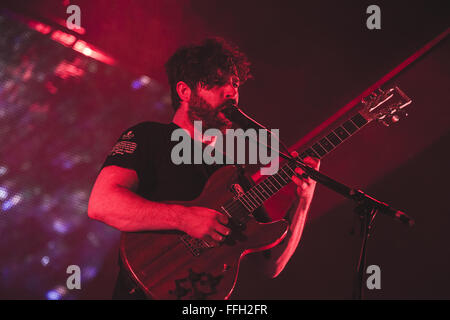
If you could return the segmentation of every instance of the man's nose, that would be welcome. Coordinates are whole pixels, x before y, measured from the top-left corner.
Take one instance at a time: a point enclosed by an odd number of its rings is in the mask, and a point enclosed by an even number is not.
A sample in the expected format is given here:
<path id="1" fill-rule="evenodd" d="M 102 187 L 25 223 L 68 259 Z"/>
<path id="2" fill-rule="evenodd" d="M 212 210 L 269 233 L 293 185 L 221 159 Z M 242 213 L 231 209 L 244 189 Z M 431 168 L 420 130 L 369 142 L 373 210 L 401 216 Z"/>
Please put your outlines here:
<path id="1" fill-rule="evenodd" d="M 225 97 L 227 100 L 230 99 L 235 100 L 237 103 L 238 101 L 238 96 L 239 98 L 238 90 L 239 89 L 232 85 L 227 85 L 225 89 Z"/>

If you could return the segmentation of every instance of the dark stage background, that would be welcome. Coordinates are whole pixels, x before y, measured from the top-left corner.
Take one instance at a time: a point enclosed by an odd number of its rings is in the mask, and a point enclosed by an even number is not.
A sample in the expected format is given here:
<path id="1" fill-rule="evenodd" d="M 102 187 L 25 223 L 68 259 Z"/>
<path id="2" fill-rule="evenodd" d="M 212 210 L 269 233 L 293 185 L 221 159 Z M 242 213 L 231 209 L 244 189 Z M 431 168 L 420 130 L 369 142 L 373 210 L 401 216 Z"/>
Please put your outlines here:
<path id="1" fill-rule="evenodd" d="M 124 129 L 143 120 L 169 122 L 172 115 L 163 64 L 178 46 L 210 36 L 221 36 L 239 45 L 252 61 L 254 78 L 241 88 L 240 106 L 269 128 L 279 128 L 282 140 L 290 146 L 349 102 L 416 51 L 448 28 L 448 1 L 224 1 L 131 1 L 125 0 L 67 1 L 16 1 L 2 1 L 0 19 L 0 283 L 0 299 L 109 299 L 115 281 L 119 231 L 87 218 L 86 209 L 90 191 L 104 158 Z M 367 263 L 381 267 L 381 290 L 365 290 L 366 299 L 450 299 L 450 231 L 450 211 L 447 203 L 450 155 L 449 104 L 449 42 L 447 38 L 394 80 L 413 99 L 408 118 L 389 128 L 374 122 L 323 160 L 321 171 L 351 186 L 357 187 L 407 213 L 416 220 L 415 228 L 408 228 L 385 216 L 377 215 L 373 237 L 369 238 Z M 350 299 L 354 271 L 359 252 L 360 240 L 353 212 L 353 204 L 323 187 L 318 185 L 301 244 L 283 273 L 275 280 L 261 279 L 244 261 L 233 299 Z M 66 7 L 71 4 L 80 6 L 83 35 L 65 28 Z M 68 265 L 79 265 L 82 272 L 82 290 L 67 290 Z M 375 3 L 381 8 L 381 30 L 368 30 L 366 8 Z M 353 226 L 357 235 L 349 234 Z"/>

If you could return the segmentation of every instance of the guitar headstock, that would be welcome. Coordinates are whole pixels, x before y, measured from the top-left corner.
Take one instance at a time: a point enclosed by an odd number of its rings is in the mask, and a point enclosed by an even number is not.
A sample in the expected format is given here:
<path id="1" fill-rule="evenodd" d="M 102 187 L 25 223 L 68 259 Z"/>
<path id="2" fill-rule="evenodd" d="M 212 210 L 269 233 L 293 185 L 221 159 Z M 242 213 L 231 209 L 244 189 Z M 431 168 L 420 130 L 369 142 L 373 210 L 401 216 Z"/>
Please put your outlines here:
<path id="1" fill-rule="evenodd" d="M 396 86 L 386 90 L 379 88 L 366 97 L 362 99 L 363 108 L 361 114 L 368 120 L 377 120 L 388 126 L 397 122 L 408 115 L 406 112 L 405 107 L 411 104 L 412 100 L 399 88 Z"/>

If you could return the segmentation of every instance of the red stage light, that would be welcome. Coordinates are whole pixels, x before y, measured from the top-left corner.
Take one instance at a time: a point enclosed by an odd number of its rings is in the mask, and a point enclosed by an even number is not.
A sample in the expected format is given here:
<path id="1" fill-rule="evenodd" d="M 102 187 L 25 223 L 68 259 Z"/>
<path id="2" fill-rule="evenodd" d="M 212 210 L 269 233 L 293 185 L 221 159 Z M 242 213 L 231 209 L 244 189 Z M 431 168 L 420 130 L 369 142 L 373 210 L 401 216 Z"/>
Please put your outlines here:
<path id="1" fill-rule="evenodd" d="M 52 39 L 64 45 L 69 47 L 73 45 L 73 44 L 76 40 L 76 37 L 73 35 L 68 34 L 64 32 L 57 30 L 56 30 L 52 33 L 51 38 Z"/>
<path id="2" fill-rule="evenodd" d="M 42 23 L 34 21 L 28 21 L 28 26 L 33 29 L 43 34 L 48 34 L 52 29 L 51 27 Z"/>
<path id="3" fill-rule="evenodd" d="M 62 61 L 56 68 L 55 70 L 55 74 L 59 77 L 63 79 L 66 79 L 70 77 L 80 77 L 84 74 L 84 70 L 77 67 L 71 63 L 70 63 L 66 61 Z"/>
<path id="4" fill-rule="evenodd" d="M 86 33 L 86 30 L 81 26 L 77 27 L 75 24 L 75 27 L 70 31 L 73 31 L 77 33 L 82 35 Z M 56 22 L 60 25 L 65 28 L 67 28 L 67 22 L 65 20 L 59 19 L 55 19 Z"/>
<path id="5" fill-rule="evenodd" d="M 73 49 L 83 54 L 99 61 L 103 62 L 107 64 L 113 65 L 117 62 L 114 59 L 105 54 L 101 51 L 97 49 L 93 46 L 88 44 L 85 41 L 79 40 L 74 44 Z"/>

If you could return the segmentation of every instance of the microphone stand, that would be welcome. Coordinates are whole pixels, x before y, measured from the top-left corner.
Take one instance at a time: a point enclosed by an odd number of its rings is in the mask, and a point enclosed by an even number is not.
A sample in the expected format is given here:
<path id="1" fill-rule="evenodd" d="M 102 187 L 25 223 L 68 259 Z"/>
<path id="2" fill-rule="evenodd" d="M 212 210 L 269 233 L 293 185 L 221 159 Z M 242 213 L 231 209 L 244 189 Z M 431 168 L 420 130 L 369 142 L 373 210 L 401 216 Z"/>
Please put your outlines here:
<path id="1" fill-rule="evenodd" d="M 295 161 L 298 166 L 312 179 L 330 189 L 355 202 L 356 206 L 354 210 L 361 220 L 362 238 L 361 248 L 358 262 L 356 270 L 352 296 L 353 300 L 361 300 L 363 291 L 363 277 L 365 268 L 367 252 L 367 239 L 369 238 L 376 214 L 381 213 L 390 216 L 398 221 L 407 224 L 410 228 L 415 224 L 414 220 L 403 212 L 395 209 L 387 204 L 376 199 L 359 190 L 347 186 L 316 170 L 310 167 L 297 157 L 293 157 L 261 142 L 257 139 L 257 143 L 265 146 L 276 152 L 283 158 L 289 161 Z M 271 133 L 270 131 L 247 115 L 241 110 L 235 106 L 231 106 L 253 123 L 254 125 Z"/>

